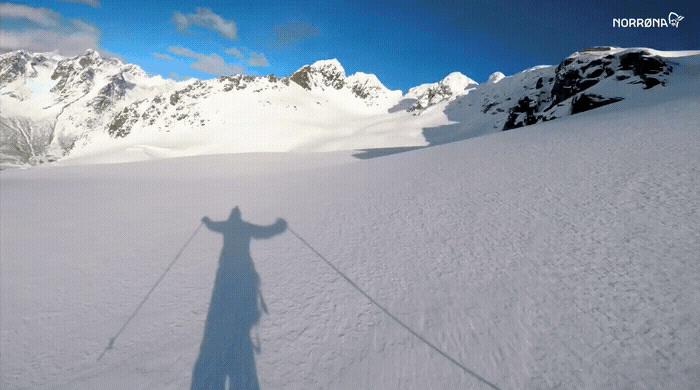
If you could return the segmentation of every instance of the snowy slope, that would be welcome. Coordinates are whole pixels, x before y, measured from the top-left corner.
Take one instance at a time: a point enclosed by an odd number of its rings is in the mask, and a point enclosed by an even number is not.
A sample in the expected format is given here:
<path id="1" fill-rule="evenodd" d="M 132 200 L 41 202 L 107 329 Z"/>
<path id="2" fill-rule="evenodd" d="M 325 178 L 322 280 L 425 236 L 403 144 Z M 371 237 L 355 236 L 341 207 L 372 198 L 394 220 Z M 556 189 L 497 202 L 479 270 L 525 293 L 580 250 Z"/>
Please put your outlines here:
<path id="1" fill-rule="evenodd" d="M 649 98 L 628 99 L 590 111 L 510 131 L 377 159 L 357 160 L 348 153 L 259 153 L 193 157 L 113 165 L 81 165 L 0 172 L 0 349 L 0 387 L 10 389 L 187 389 L 192 378 L 207 320 L 227 318 L 227 310 L 209 306 L 212 290 L 242 274 L 221 270 L 222 280 L 215 281 L 223 236 L 203 227 L 101 361 L 98 357 L 194 231 L 203 215 L 222 222 L 237 204 L 245 221 L 267 226 L 279 218 L 392 313 L 473 372 L 504 389 L 582 388 L 694 389 L 700 379 L 700 262 L 700 173 L 698 60 L 688 59 L 673 68 L 678 82 L 644 91 Z M 427 347 L 371 304 L 289 231 L 268 239 L 252 240 L 250 253 L 268 310 L 250 334 L 260 388 L 349 389 L 484 389 L 488 387 Z M 251 268 L 242 272 L 255 280 Z"/>
<path id="2" fill-rule="evenodd" d="M 508 77 L 499 72 L 492 74 L 489 81 L 450 102 L 443 110 L 452 124 L 445 126 L 437 126 L 423 130 L 426 141 L 433 145 L 521 127 L 580 113 L 625 100 L 635 100 L 635 105 L 658 99 L 669 88 L 679 88 L 686 92 L 675 91 L 682 94 L 688 93 L 686 86 L 695 87 L 700 74 L 697 65 L 700 51 L 664 52 L 643 48 L 632 48 L 628 49 L 603 47 L 589 49 L 574 53 L 556 66 L 537 66 Z M 678 96 L 673 92 L 669 96 Z"/>

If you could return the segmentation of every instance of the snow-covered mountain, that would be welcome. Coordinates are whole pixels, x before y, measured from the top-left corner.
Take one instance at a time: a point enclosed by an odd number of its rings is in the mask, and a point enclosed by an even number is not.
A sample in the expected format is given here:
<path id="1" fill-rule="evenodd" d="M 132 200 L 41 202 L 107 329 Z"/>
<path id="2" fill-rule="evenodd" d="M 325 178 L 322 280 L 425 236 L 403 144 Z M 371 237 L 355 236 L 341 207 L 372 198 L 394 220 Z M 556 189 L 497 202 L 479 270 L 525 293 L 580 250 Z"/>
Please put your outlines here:
<path id="1" fill-rule="evenodd" d="M 383 146 L 411 141 L 382 141 L 382 129 L 372 134 L 372 126 L 382 127 L 382 121 L 372 117 L 385 112 L 402 98 L 401 92 L 388 90 L 374 75 L 359 72 L 349 76 L 337 60 L 319 61 L 301 68 L 288 77 L 235 75 L 206 80 L 172 81 L 159 76 L 151 77 L 135 65 L 101 57 L 94 50 L 73 58 L 20 51 L 0 55 L 0 87 L 2 158 L 7 163 L 34 163 L 55 160 L 69 154 L 99 154 L 110 148 L 135 151 L 137 160 L 160 152 L 162 156 L 250 151 L 291 150 L 305 146 L 318 149 L 320 144 L 347 138 L 360 131 L 370 134 L 353 136 L 360 147 Z M 419 127 L 407 137 L 420 138 Z M 114 142 L 126 138 L 126 142 Z"/>
<path id="2" fill-rule="evenodd" d="M 597 47 L 574 53 L 557 66 L 538 66 L 508 77 L 497 71 L 482 85 L 459 72 L 451 73 L 441 81 L 412 88 L 405 94 L 387 89 L 375 75 L 359 72 L 348 76 L 338 60 L 325 60 L 304 66 L 287 77 L 238 75 L 202 80 L 175 81 L 148 75 L 139 66 L 101 57 L 93 50 L 72 59 L 47 53 L 10 52 L 0 55 L 0 165 L 34 164 L 62 159 L 113 162 L 192 155 L 245 152 L 282 151 L 321 151 L 426 146 L 524 126 L 586 111 L 633 96 L 644 96 L 649 89 L 662 88 L 673 82 L 676 59 L 696 53 L 661 52 L 649 49 L 628 49 Z"/>
<path id="3" fill-rule="evenodd" d="M 125 106 L 136 100 L 163 91 L 175 88 L 179 83 L 159 77 L 149 77 L 138 65 L 124 64 L 115 59 L 101 58 L 97 52 L 89 49 L 85 55 L 72 58 L 65 58 L 55 55 L 18 51 L 0 55 L 0 121 L 1 157 L 5 162 L 34 163 L 54 160 L 64 156 L 81 140 L 88 140 L 91 134 L 105 131 L 115 115 Z"/>

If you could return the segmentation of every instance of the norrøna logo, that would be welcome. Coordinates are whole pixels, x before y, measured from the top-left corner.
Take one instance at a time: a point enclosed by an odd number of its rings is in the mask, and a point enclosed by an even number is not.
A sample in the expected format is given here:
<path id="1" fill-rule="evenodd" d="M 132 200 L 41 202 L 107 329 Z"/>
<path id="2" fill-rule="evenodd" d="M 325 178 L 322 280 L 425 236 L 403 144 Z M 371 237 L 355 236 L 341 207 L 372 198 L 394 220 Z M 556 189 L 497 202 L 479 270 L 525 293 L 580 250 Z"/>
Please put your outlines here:
<path id="1" fill-rule="evenodd" d="M 684 17 L 674 12 L 670 12 L 667 19 L 665 18 L 613 18 L 613 27 L 617 27 L 626 28 L 630 27 L 645 28 L 659 28 L 672 26 L 678 28 L 680 21 L 684 19 Z"/>
<path id="2" fill-rule="evenodd" d="M 684 17 L 679 15 L 674 12 L 671 12 L 668 17 L 669 21 L 669 23 L 673 26 L 677 28 L 679 24 L 680 21 L 684 19 Z"/>

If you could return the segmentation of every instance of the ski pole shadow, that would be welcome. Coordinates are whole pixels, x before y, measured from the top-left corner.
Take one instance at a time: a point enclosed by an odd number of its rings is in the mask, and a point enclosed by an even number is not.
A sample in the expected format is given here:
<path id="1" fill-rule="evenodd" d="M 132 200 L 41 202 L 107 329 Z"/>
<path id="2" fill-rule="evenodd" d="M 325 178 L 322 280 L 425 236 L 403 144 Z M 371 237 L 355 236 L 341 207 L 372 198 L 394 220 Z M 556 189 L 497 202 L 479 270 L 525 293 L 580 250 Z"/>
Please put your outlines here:
<path id="1" fill-rule="evenodd" d="M 192 375 L 191 390 L 221 390 L 225 389 L 248 390 L 258 390 L 259 386 L 254 357 L 254 352 L 260 349 L 251 342 L 250 331 L 267 309 L 260 290 L 260 278 L 255 268 L 250 252 L 250 243 L 252 238 L 261 239 L 270 238 L 285 231 L 287 225 L 283 219 L 278 219 L 274 224 L 267 226 L 258 226 L 242 220 L 239 208 L 235 207 L 226 221 L 215 222 L 204 216 L 202 222 L 211 230 L 222 234 L 224 240 L 199 353 Z"/>

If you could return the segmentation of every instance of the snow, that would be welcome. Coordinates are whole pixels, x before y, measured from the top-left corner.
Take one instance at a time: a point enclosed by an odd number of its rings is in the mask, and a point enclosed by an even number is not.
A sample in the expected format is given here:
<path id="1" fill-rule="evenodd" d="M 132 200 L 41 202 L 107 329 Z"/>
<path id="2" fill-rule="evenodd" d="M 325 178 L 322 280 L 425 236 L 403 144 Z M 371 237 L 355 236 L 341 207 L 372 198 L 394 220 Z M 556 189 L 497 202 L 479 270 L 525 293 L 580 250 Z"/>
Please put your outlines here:
<path id="1" fill-rule="evenodd" d="M 698 58 L 677 67 L 670 85 L 595 110 L 528 127 L 376 159 L 358 160 L 345 151 L 322 153 L 250 153 L 215 155 L 97 166 L 100 155 L 74 157 L 77 164 L 0 172 L 0 313 L 0 387 L 11 389 L 188 389 L 201 346 L 206 320 L 227 319 L 228 309 L 209 305 L 212 291 L 234 280 L 253 280 L 256 271 L 268 311 L 245 339 L 246 330 L 230 333 L 246 350 L 235 353 L 240 357 L 259 347 L 253 358 L 261 389 L 454 388 L 483 389 L 487 386 L 440 356 L 382 313 L 290 232 L 251 242 L 250 255 L 254 268 L 233 273 L 217 269 L 224 242 L 220 234 L 202 227 L 138 313 L 99 362 L 99 356 L 200 223 L 202 216 L 223 222 L 237 205 L 245 222 L 269 226 L 279 218 L 391 313 L 466 367 L 503 389 L 542 388 L 576 388 L 693 389 L 700 379 L 700 261 L 700 173 Z M 429 122 L 445 121 L 445 101 L 412 118 Z M 508 80 L 550 71 L 546 68 L 500 80 L 497 93 L 508 93 Z M 166 153 L 149 143 L 136 143 L 134 153 Z M 383 130 L 404 124 L 384 119 Z M 127 161 L 120 146 L 112 154 Z M 242 375 L 232 371 L 232 383 Z"/>
<path id="2" fill-rule="evenodd" d="M 666 51 L 658 50 L 650 48 L 642 47 L 623 48 L 619 47 L 610 47 L 609 50 L 603 50 L 599 51 L 595 50 L 591 51 L 582 51 L 574 53 L 572 56 L 578 56 L 583 55 L 600 57 L 612 54 L 616 54 L 626 52 L 630 52 L 643 50 L 649 52 L 650 54 L 670 58 L 676 58 L 700 55 L 700 50 L 688 50 Z"/>
<path id="3" fill-rule="evenodd" d="M 442 85 L 448 86 L 455 94 L 459 94 L 465 90 L 470 86 L 475 86 L 478 84 L 476 82 L 463 74 L 459 72 L 452 72 L 439 83 Z"/>
<path id="4" fill-rule="evenodd" d="M 225 90 L 225 83 L 214 80 L 196 90 L 212 87 L 204 96 L 190 97 L 182 94 L 177 107 L 167 104 L 170 92 L 163 97 L 164 103 L 157 107 L 165 112 L 152 124 L 142 121 L 134 125 L 128 137 L 116 139 L 105 133 L 92 134 L 86 145 L 81 144 L 60 162 L 68 164 L 87 162 L 124 162 L 157 158 L 228 153 L 307 151 L 319 152 L 393 146 L 397 145 L 420 146 L 427 144 L 421 132 L 424 127 L 449 123 L 443 111 L 432 112 L 419 119 L 404 111 L 390 116 L 386 114 L 389 107 L 395 105 L 401 97 L 400 91 L 389 91 L 380 83 L 372 84 L 373 78 L 365 75 L 352 75 L 347 82 L 362 83 L 372 95 L 376 104 L 368 106 L 367 100 L 358 98 L 350 88 L 337 89 L 331 88 L 309 91 L 294 83 L 281 87 L 262 79 L 251 81 L 249 86 L 234 93 Z M 175 115 L 186 114 L 189 120 L 168 122 L 171 113 Z M 205 125 L 199 126 L 199 119 L 205 120 Z M 149 98 L 142 103 L 147 107 L 150 102 Z M 189 118 L 198 118 L 193 123 Z M 136 88 L 130 94 L 138 93 Z"/>
<path id="5" fill-rule="evenodd" d="M 487 81 L 487 83 L 496 83 L 505 78 L 506 76 L 501 72 L 493 72 L 489 77 Z"/>
<path id="6" fill-rule="evenodd" d="M 380 81 L 376 75 L 362 72 L 357 72 L 347 77 L 347 81 L 352 84 L 352 83 L 363 84 L 377 85 L 381 85 Z"/>
<path id="7" fill-rule="evenodd" d="M 423 84 L 410 89 L 404 97 L 408 99 L 412 98 L 420 100 L 431 91 L 437 91 L 443 89 L 447 89 L 447 92 L 450 93 L 450 98 L 453 98 L 464 93 L 465 90 L 470 86 L 475 86 L 479 84 L 463 74 L 459 72 L 452 72 L 439 82 Z"/>
<path id="8" fill-rule="evenodd" d="M 334 72 L 343 73 L 344 75 L 345 71 L 344 68 L 339 61 L 335 58 L 331 59 L 319 60 L 310 65 L 311 68 L 316 69 L 328 69 Z M 301 67 L 297 72 L 302 69 Z"/>
<path id="9" fill-rule="evenodd" d="M 362 72 L 357 72 L 347 77 L 346 81 L 353 88 L 359 88 L 360 90 L 368 95 L 366 99 L 376 102 L 377 106 L 381 107 L 383 112 L 385 112 L 391 107 L 397 104 L 397 102 L 404 96 L 400 90 L 390 90 L 382 84 L 376 75 Z"/>

